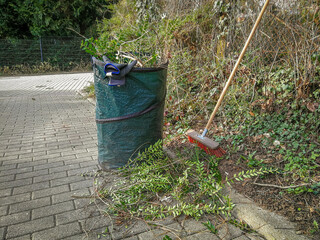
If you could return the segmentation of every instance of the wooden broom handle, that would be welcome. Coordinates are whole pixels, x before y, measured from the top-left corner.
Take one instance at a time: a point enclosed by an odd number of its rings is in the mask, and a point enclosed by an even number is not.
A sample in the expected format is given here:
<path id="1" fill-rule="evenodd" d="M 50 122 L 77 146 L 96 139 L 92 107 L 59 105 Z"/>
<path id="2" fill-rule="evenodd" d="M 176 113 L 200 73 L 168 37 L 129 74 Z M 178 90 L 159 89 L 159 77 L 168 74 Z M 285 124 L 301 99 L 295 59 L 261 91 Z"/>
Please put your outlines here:
<path id="1" fill-rule="evenodd" d="M 264 13 L 269 3 L 269 0 L 266 0 L 264 5 L 253 27 L 249 36 L 241 53 L 236 63 L 222 92 L 215 107 L 205 128 L 205 129 L 209 129 L 217 112 L 226 93 L 228 88 L 229 87 L 234 76 L 242 59 L 251 40 L 255 32 Z"/>

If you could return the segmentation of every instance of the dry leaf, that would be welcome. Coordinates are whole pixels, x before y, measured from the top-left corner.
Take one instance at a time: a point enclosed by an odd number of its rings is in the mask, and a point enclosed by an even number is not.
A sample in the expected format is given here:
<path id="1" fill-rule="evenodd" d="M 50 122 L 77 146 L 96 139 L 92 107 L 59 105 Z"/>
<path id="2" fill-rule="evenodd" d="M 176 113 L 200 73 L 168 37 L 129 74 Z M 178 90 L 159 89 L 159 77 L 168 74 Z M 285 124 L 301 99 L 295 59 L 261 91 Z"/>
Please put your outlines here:
<path id="1" fill-rule="evenodd" d="M 311 102 L 308 102 L 307 104 L 307 108 L 312 112 L 314 112 L 316 110 L 314 106 Z"/>
<path id="2" fill-rule="evenodd" d="M 307 103 L 307 107 L 311 112 L 315 112 L 316 110 L 316 105 L 319 105 L 314 103 L 309 102 Z"/>
<path id="3" fill-rule="evenodd" d="M 312 179 L 316 182 L 320 182 L 320 174 L 319 176 L 316 176 Z"/>

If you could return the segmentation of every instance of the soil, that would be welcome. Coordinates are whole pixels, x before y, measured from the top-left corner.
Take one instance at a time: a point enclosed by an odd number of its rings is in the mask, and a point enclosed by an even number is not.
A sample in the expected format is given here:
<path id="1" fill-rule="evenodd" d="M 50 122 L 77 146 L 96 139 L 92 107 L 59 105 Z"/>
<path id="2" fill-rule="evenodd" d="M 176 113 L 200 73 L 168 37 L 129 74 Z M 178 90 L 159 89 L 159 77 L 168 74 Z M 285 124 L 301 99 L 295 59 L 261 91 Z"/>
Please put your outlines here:
<path id="1" fill-rule="evenodd" d="M 282 186 L 286 186 L 290 185 L 287 180 L 285 180 L 281 174 L 273 174 L 263 177 L 249 179 L 239 182 L 235 181 L 232 185 L 238 192 L 254 201 L 258 205 L 263 208 L 274 212 L 285 217 L 290 221 L 295 223 L 297 233 L 303 234 L 314 240 L 320 239 L 320 225 L 317 231 L 314 225 L 314 221 L 320 224 L 320 194 L 308 193 L 296 194 L 290 193 L 285 189 L 269 186 L 262 186 L 254 185 L 257 183 L 262 184 Z M 224 180 L 226 176 L 230 177 L 239 172 L 245 170 L 254 169 L 248 167 L 245 161 L 239 161 L 241 155 L 246 155 L 245 149 L 222 159 L 219 164 L 219 169 Z M 176 139 L 169 144 L 169 149 L 180 151 L 186 148 L 192 148 L 194 146 L 188 142 L 183 141 L 183 144 L 180 139 Z M 257 150 L 257 154 L 264 155 L 263 148 L 259 149 L 256 142 L 247 142 L 247 147 L 242 149 L 254 148 Z M 226 146 L 227 142 L 221 145 Z"/>
<path id="2" fill-rule="evenodd" d="M 258 186 L 254 183 L 260 183 L 268 185 L 273 185 L 282 186 L 283 179 L 279 176 L 271 175 L 265 178 L 251 179 L 246 179 L 242 182 L 236 182 L 232 185 L 238 192 L 254 201 L 258 205 L 263 208 L 275 212 L 280 215 L 284 216 L 290 221 L 296 223 L 296 231 L 299 233 L 308 235 L 309 238 L 314 239 L 320 239 L 320 234 L 319 230 L 311 235 L 312 228 L 314 229 L 313 221 L 316 220 L 319 224 L 320 220 L 320 205 L 319 196 L 312 193 L 293 194 L 284 189 L 281 189 L 269 186 Z M 233 159 L 229 160 L 224 159 L 220 162 L 219 167 L 220 171 L 224 176 L 229 175 L 234 176 L 232 175 L 243 170 L 247 170 L 249 168 L 242 167 L 235 161 Z"/>

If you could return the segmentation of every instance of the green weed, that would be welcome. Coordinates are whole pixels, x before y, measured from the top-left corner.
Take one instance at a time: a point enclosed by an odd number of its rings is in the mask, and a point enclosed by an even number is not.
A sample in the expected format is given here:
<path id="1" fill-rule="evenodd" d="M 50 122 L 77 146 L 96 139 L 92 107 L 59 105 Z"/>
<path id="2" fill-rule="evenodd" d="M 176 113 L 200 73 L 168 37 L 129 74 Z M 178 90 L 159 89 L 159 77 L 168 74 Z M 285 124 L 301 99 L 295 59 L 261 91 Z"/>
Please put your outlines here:
<path id="1" fill-rule="evenodd" d="M 197 148 L 181 153 L 180 157 L 176 159 L 169 159 L 162 149 L 162 142 L 160 141 L 140 154 L 136 159 L 130 161 L 126 167 L 120 169 L 120 179 L 118 185 L 112 188 L 99 188 L 98 181 L 97 184 L 99 195 L 106 204 L 106 212 L 129 219 L 133 217 L 139 218 L 150 219 L 164 218 L 168 216 L 178 217 L 182 214 L 188 216 L 198 219 L 205 214 L 221 214 L 229 217 L 233 205 L 229 198 L 221 193 L 223 186 L 221 182 L 222 178 L 218 168 L 218 159 L 213 156 L 209 156 Z M 262 175 L 276 172 L 276 169 L 253 169 L 246 172 L 241 172 L 237 174 L 230 180 L 227 179 L 228 183 L 234 180 L 241 181 L 245 178 L 249 178 Z"/>
<path id="2" fill-rule="evenodd" d="M 314 220 L 312 224 L 312 228 L 310 229 L 310 233 L 313 234 L 315 234 L 319 232 L 320 230 L 318 222 L 315 220 Z"/>
<path id="3" fill-rule="evenodd" d="M 137 159 L 133 160 L 125 167 L 120 170 L 120 174 L 123 179 L 116 189 L 100 189 L 99 193 L 105 200 L 108 204 L 106 212 L 117 214 L 125 214 L 128 218 L 133 216 L 147 219 L 164 218 L 171 215 L 176 217 L 182 214 L 199 219 L 203 214 L 210 213 L 220 213 L 228 216 L 233 205 L 221 192 L 222 187 L 221 180 L 221 176 L 217 168 L 217 159 L 213 157 L 208 156 L 198 149 L 188 152 L 188 158 L 183 157 L 182 159 L 176 160 L 169 159 L 162 150 L 161 141 L 140 154 Z"/>
<path id="4" fill-rule="evenodd" d="M 209 231 L 213 233 L 213 234 L 217 234 L 218 231 L 214 225 L 209 221 L 205 222 L 202 224 L 207 227 Z"/>
<path id="5" fill-rule="evenodd" d="M 229 219 L 229 223 L 237 227 L 238 228 L 239 228 L 243 231 L 247 232 L 248 233 L 252 233 L 257 232 L 251 228 L 250 228 L 248 224 L 241 221 L 239 221 L 235 219 L 231 219 L 230 221 Z"/>
<path id="6" fill-rule="evenodd" d="M 87 97 L 94 98 L 95 96 L 95 90 L 94 85 L 92 82 L 91 84 L 83 89 L 83 90 L 87 95 Z"/>
<path id="7" fill-rule="evenodd" d="M 172 238 L 167 235 L 165 235 L 163 239 L 164 240 L 172 240 Z"/>

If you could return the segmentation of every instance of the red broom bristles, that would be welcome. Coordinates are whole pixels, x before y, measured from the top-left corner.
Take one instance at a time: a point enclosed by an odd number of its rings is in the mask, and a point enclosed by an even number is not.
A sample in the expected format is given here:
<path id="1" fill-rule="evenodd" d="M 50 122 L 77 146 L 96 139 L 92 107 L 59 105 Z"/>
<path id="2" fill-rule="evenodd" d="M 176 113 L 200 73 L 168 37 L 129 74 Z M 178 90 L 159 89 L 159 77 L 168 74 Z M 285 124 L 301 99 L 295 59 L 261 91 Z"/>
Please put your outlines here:
<path id="1" fill-rule="evenodd" d="M 210 155 L 214 155 L 218 157 L 222 157 L 225 153 L 226 155 L 226 151 L 220 147 L 219 147 L 215 149 L 211 149 L 206 146 L 203 144 L 194 139 L 189 136 L 188 137 L 188 138 L 191 143 L 195 143 L 208 154 Z"/>

